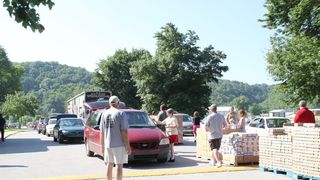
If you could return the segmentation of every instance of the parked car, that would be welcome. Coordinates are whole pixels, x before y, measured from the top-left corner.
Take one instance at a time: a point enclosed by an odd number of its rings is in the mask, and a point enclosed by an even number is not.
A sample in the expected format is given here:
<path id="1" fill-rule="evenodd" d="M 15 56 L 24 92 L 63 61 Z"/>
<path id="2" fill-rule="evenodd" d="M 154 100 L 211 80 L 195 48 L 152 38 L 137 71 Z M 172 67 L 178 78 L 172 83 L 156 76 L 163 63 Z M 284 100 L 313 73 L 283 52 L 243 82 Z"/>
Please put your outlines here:
<path id="1" fill-rule="evenodd" d="M 184 135 L 193 135 L 193 128 L 192 117 L 190 115 L 182 113 L 177 113 L 173 115 L 178 118 L 182 118 L 183 134 Z"/>
<path id="2" fill-rule="evenodd" d="M 58 142 L 63 144 L 64 140 L 76 140 L 83 141 L 84 133 L 84 124 L 82 119 L 70 117 L 65 117 L 67 118 L 61 118 L 58 120 L 57 121 L 53 129 L 53 140 Z"/>
<path id="3" fill-rule="evenodd" d="M 47 125 L 46 126 L 46 135 L 49 137 L 53 135 L 53 129 L 56 124 L 57 118 L 50 118 Z"/>
<path id="4" fill-rule="evenodd" d="M 40 118 L 37 123 L 37 127 L 36 128 L 39 135 L 42 131 L 44 124 L 44 118 Z"/>
<path id="5" fill-rule="evenodd" d="M 273 128 L 279 128 L 283 127 L 284 124 L 290 123 L 290 121 L 288 118 L 280 117 L 258 117 L 249 122 L 249 123 L 246 127 L 246 132 L 252 133 L 256 133 L 261 134 L 266 133 L 268 129 Z"/>
<path id="6" fill-rule="evenodd" d="M 169 140 L 164 133 L 164 132 L 159 129 L 148 116 L 147 113 L 141 110 L 127 109 L 122 109 L 126 114 L 128 118 L 129 127 L 128 131 L 128 135 L 130 146 L 132 150 L 132 154 L 128 156 L 129 161 L 151 159 L 155 159 L 159 162 L 165 162 L 168 160 L 169 152 Z M 95 154 L 102 156 L 100 140 L 100 131 L 99 127 L 102 113 L 105 110 L 101 109 L 92 112 L 87 120 L 85 127 L 84 141 L 85 145 L 86 151 L 87 156 L 92 156 Z"/>
<path id="7" fill-rule="evenodd" d="M 42 124 L 40 128 L 40 132 L 44 135 L 46 134 L 46 127 L 48 123 L 49 119 L 48 118 L 44 118 L 42 122 Z"/>

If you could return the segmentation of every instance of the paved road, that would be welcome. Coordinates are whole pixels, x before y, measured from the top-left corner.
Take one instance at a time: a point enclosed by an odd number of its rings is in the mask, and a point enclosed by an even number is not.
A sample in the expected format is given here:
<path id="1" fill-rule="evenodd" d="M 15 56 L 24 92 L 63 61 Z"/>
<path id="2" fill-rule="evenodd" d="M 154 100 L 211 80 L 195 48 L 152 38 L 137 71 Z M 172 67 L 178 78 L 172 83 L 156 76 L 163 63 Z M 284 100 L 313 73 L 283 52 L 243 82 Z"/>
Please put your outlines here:
<path id="1" fill-rule="evenodd" d="M 86 157 L 84 153 L 85 149 L 83 143 L 67 143 L 62 145 L 52 141 L 52 138 L 36 133 L 36 131 L 23 132 L 10 136 L 4 144 L 0 144 L 0 163 L 1 179 L 7 180 L 38 179 L 100 179 L 104 177 L 105 167 L 103 162 L 100 158 L 94 157 Z M 240 172 L 209 173 L 217 170 L 208 166 L 207 160 L 199 159 L 195 157 L 195 145 L 193 141 L 193 137 L 185 137 L 184 144 L 176 146 L 177 157 L 175 163 L 171 163 L 159 164 L 154 161 L 142 162 L 135 162 L 125 166 L 125 179 L 135 180 L 136 179 L 164 179 L 164 175 L 167 180 L 179 178 L 190 179 L 203 179 L 227 177 L 231 179 L 235 179 L 240 176 L 247 179 L 269 179 L 273 178 L 275 180 L 288 179 L 288 177 L 281 175 L 275 175 L 271 173 L 263 173 L 256 170 L 252 171 Z M 232 167 L 225 166 L 224 169 L 219 169 L 223 171 L 237 170 Z M 200 174 L 185 174 L 188 173 L 198 173 L 203 172 Z M 247 168 L 242 167 L 241 171 Z"/>

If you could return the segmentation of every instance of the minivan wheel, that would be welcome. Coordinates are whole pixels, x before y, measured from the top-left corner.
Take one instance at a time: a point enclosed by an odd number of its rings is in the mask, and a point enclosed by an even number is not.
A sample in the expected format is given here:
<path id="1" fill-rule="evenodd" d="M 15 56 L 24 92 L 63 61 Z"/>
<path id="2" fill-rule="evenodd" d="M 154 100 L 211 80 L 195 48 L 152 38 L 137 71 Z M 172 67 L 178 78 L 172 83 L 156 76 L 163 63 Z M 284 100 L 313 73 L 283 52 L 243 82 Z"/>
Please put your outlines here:
<path id="1" fill-rule="evenodd" d="M 94 153 L 94 152 L 89 149 L 89 145 L 86 139 L 85 144 L 86 155 L 89 157 L 93 157 Z"/>

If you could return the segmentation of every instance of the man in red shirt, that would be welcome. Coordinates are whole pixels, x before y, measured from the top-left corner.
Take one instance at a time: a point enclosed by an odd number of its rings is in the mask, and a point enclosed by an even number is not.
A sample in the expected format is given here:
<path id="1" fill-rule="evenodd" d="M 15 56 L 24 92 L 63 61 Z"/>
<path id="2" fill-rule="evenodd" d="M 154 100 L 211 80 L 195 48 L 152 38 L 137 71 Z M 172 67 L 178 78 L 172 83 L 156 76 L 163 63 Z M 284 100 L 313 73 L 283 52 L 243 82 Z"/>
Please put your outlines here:
<path id="1" fill-rule="evenodd" d="M 313 112 L 311 111 L 306 107 L 307 105 L 306 101 L 303 100 L 299 102 L 300 110 L 298 111 L 297 112 L 294 119 L 294 123 L 315 123 L 315 117 Z"/>

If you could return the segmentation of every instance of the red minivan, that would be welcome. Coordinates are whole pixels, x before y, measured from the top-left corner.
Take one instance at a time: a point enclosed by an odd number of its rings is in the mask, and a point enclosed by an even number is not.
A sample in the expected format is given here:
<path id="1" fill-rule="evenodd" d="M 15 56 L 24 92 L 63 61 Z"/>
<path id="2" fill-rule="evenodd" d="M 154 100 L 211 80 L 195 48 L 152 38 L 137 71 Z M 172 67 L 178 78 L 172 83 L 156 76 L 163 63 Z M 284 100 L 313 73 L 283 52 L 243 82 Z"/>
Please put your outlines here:
<path id="1" fill-rule="evenodd" d="M 168 160 L 169 152 L 169 140 L 164 133 L 155 125 L 146 112 L 141 110 L 127 109 L 120 109 L 125 112 L 128 118 L 129 127 L 128 132 L 128 136 L 132 152 L 129 156 L 129 161 L 138 160 L 155 159 L 159 162 L 165 162 Z M 100 140 L 100 131 L 99 127 L 102 113 L 105 109 L 100 109 L 91 113 L 86 122 L 84 133 L 84 140 L 86 151 L 87 156 L 92 156 L 96 154 L 102 156 Z"/>

